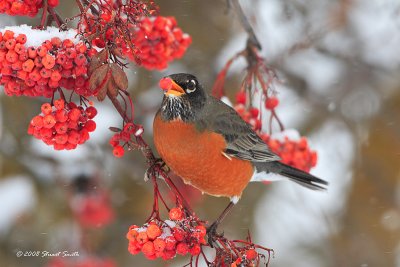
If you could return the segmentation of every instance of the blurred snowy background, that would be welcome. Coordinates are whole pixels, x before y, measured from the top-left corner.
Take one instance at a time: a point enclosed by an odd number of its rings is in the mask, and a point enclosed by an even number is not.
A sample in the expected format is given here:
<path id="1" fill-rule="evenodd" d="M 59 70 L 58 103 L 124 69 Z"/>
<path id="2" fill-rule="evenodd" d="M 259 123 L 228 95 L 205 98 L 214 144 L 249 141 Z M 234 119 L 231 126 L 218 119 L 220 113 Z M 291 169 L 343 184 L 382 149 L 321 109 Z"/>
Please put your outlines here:
<path id="1" fill-rule="evenodd" d="M 241 1 L 263 47 L 263 54 L 284 83 L 276 86 L 281 103 L 277 110 L 286 127 L 298 129 L 301 134 L 310 138 L 311 147 L 317 151 L 319 158 L 317 166 L 311 173 L 330 181 L 328 192 L 312 192 L 289 182 L 279 182 L 268 185 L 249 185 L 238 205 L 222 226 L 226 236 L 243 239 L 249 228 L 256 242 L 276 250 L 270 266 L 324 267 L 339 266 L 373 266 L 400 267 L 400 2 L 396 0 L 338 0 L 334 1 L 272 0 Z M 77 236 L 83 235 L 75 224 L 69 205 L 71 197 L 71 180 L 82 174 L 98 177 L 96 186 L 108 189 L 114 213 L 113 221 L 107 227 L 85 233 L 90 241 L 84 249 L 114 260 L 118 266 L 181 266 L 189 261 L 178 257 L 173 263 L 158 261 L 150 262 L 140 255 L 134 257 L 128 254 L 125 234 L 130 224 L 142 224 L 152 209 L 152 186 L 143 181 L 145 163 L 139 152 L 128 153 L 123 159 L 113 158 L 108 141 L 112 134 L 108 126 L 120 126 L 120 118 L 107 101 L 98 105 L 97 129 L 88 143 L 75 151 L 57 152 L 27 135 L 26 130 L 31 117 L 39 111 L 41 102 L 23 97 L 8 97 L 0 93 L 0 266 L 46 266 L 50 258 L 32 257 L 16 257 L 16 251 L 76 251 Z M 137 121 L 145 125 L 146 141 L 152 142 L 152 120 L 163 95 L 157 87 L 159 77 L 176 72 L 189 72 L 197 75 L 207 88 L 211 88 L 217 73 L 229 58 L 244 47 L 247 38 L 233 12 L 227 9 L 226 0 L 165 0 L 157 1 L 163 16 L 176 16 L 179 26 L 193 37 L 193 43 L 183 59 L 175 62 L 165 72 L 150 72 L 132 66 L 130 75 L 130 91 L 134 98 Z M 193 206 L 202 219 L 214 220 L 229 200 L 199 195 L 191 190 Z M 237 61 L 230 72 L 227 87 L 230 98 L 234 95 L 243 76 L 244 61 Z M 62 1 L 58 11 L 66 17 L 77 13 L 72 1 Z M 33 22 L 27 19 L 0 16 L 1 26 Z"/>

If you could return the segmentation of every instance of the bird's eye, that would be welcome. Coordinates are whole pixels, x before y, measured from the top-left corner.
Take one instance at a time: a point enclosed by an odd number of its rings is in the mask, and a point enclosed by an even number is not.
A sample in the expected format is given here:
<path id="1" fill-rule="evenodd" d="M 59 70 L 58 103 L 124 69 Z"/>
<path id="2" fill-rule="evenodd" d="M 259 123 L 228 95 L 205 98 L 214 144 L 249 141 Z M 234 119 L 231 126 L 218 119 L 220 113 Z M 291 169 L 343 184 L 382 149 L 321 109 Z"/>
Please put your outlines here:
<path id="1" fill-rule="evenodd" d="M 187 93 L 191 93 L 195 91 L 196 89 L 196 82 L 195 80 L 191 80 L 187 82 L 187 84 L 186 89 Z"/>

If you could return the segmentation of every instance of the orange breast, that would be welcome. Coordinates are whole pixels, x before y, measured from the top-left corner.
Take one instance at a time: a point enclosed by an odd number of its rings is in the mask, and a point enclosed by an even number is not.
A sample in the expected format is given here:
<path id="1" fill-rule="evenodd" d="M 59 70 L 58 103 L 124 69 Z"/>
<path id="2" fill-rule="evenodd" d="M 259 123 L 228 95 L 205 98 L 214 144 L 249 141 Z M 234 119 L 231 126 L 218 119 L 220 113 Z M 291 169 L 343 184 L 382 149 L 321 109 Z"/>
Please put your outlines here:
<path id="1" fill-rule="evenodd" d="M 198 132 L 193 125 L 185 123 L 179 120 L 163 122 L 158 115 L 154 121 L 154 143 L 160 155 L 170 168 L 185 181 L 205 193 L 216 196 L 241 196 L 242 192 L 250 180 L 253 173 L 253 167 L 250 162 L 234 158 L 230 160 L 222 154 L 226 146 L 224 138 L 220 135 L 208 131 Z"/>

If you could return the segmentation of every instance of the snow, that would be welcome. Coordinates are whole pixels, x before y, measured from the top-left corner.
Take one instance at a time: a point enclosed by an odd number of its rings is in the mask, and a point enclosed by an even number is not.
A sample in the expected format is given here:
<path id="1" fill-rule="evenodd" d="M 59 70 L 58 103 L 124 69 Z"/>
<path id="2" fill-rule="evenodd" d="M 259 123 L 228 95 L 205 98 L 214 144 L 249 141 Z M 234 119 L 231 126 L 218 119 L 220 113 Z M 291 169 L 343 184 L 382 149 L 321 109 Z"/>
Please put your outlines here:
<path id="1" fill-rule="evenodd" d="M 337 85 L 344 73 L 344 65 L 338 59 L 324 55 L 324 54 L 312 49 L 308 49 L 297 53 L 289 57 L 285 62 L 287 69 L 292 73 L 304 78 L 309 86 L 311 90 L 321 93 L 328 93 L 333 87 Z"/>
<path id="2" fill-rule="evenodd" d="M 265 171 L 259 172 L 258 172 L 255 170 L 251 179 L 250 182 L 257 182 L 266 181 L 270 182 L 275 181 L 280 181 L 285 180 L 288 179 L 281 175 L 273 173 L 266 173 Z"/>
<path id="3" fill-rule="evenodd" d="M 28 47 L 32 46 L 36 47 L 40 46 L 44 41 L 49 40 L 54 37 L 58 37 L 62 40 L 69 39 L 75 43 L 78 43 L 80 40 L 76 38 L 77 32 L 73 29 L 66 31 L 61 31 L 56 27 L 48 27 L 45 30 L 33 29 L 29 26 L 25 24 L 18 26 L 7 26 L 0 30 L 0 31 L 4 33 L 4 31 L 8 30 L 13 31 L 16 35 L 21 34 L 25 34 L 27 37 L 27 41 L 24 46 Z"/>
<path id="4" fill-rule="evenodd" d="M 222 96 L 221 99 L 221 101 L 228 105 L 228 106 L 233 107 L 233 105 L 231 101 L 230 101 L 228 97 L 224 96 Z"/>
<path id="5" fill-rule="evenodd" d="M 5 235 L 9 230 L 16 222 L 22 214 L 31 212 L 36 204 L 37 199 L 34 191 L 34 187 L 29 177 L 23 176 L 15 176 L 11 177 L 5 178 L 0 181 L 0 203 L 2 203 L 0 210 L 0 234 Z"/>
<path id="6" fill-rule="evenodd" d="M 356 5 L 353 9 L 352 16 L 350 17 L 352 24 L 356 30 L 356 34 L 362 44 L 360 47 L 363 58 L 368 62 L 386 68 L 392 69 L 398 67 L 400 63 L 400 55 L 397 50 L 400 46 L 400 35 L 399 28 L 400 20 L 398 15 L 398 11 L 400 8 L 400 2 L 391 0 L 383 0 L 363 1 L 359 0 L 354 2 Z"/>
<path id="7" fill-rule="evenodd" d="M 163 221 L 170 227 L 172 228 L 176 226 L 176 223 L 174 221 L 168 220 Z"/>
<path id="8" fill-rule="evenodd" d="M 316 167 L 311 173 L 326 180 L 330 183 L 327 192 L 311 191 L 291 182 L 275 184 L 273 190 L 267 190 L 255 209 L 256 242 L 266 243 L 281 255 L 291 255 L 291 257 L 277 257 L 273 260 L 277 266 L 321 266 L 325 265 L 317 258 L 313 258 L 308 255 L 304 258 L 304 251 L 298 249 L 300 245 L 304 246 L 316 244 L 321 244 L 321 240 L 327 237 L 340 227 L 340 211 L 345 207 L 347 193 L 351 184 L 351 166 L 354 156 L 354 141 L 350 132 L 344 124 L 332 120 L 327 122 L 310 138 L 313 144 L 313 149 L 317 149 L 319 159 Z M 324 246 L 318 249 L 324 250 Z M 340 143 L 340 149 L 337 148 Z"/>

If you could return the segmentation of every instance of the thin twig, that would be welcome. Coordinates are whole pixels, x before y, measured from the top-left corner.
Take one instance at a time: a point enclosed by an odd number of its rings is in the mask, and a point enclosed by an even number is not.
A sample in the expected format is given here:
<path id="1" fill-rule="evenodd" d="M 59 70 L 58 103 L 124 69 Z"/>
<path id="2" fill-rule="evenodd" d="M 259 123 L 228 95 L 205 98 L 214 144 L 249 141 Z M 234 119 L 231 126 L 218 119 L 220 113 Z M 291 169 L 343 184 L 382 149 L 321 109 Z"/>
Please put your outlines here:
<path id="1" fill-rule="evenodd" d="M 236 12 L 240 19 L 242 25 L 246 32 L 248 33 L 249 37 L 249 41 L 260 50 L 262 49 L 262 47 L 256 36 L 252 27 L 241 6 L 239 2 L 239 0 L 230 0 L 231 6 L 233 6 Z"/>

